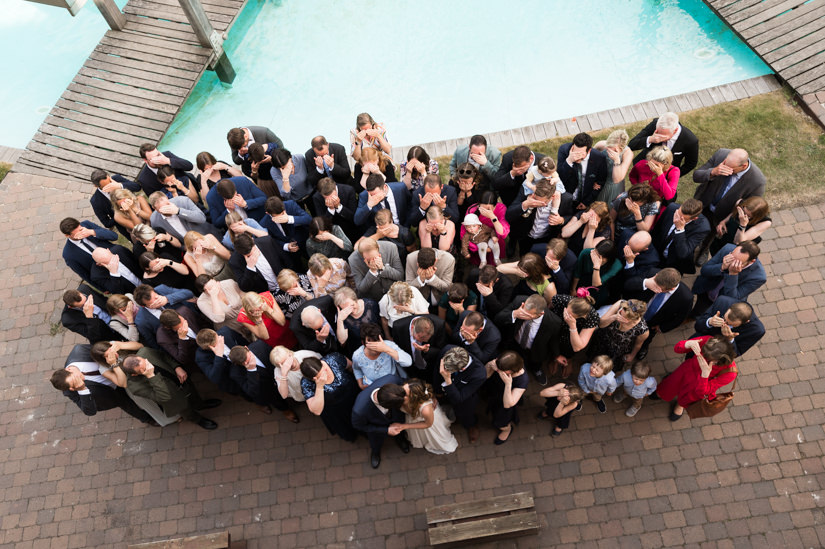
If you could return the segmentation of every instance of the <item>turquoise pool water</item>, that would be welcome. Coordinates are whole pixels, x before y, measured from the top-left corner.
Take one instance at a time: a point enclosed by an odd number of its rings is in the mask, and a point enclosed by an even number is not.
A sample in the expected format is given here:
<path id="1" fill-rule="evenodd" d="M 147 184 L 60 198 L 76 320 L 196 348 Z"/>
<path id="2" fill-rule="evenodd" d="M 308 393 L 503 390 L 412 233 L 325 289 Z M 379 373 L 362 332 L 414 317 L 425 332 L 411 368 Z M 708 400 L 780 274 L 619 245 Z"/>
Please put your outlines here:
<path id="1" fill-rule="evenodd" d="M 208 71 L 195 88 L 161 145 L 191 159 L 203 149 L 227 158 L 226 131 L 232 126 L 248 124 L 268 125 L 295 151 L 306 150 L 313 135 L 322 133 L 335 142 L 348 143 L 348 132 L 359 112 L 366 111 L 386 125 L 393 144 L 405 145 L 495 131 L 598 111 L 771 73 L 769 69 L 698 0 L 531 0 L 419 1 L 356 0 L 335 3 L 328 0 L 250 0 L 225 46 L 239 75 L 231 88 L 223 85 Z M 54 103 L 107 27 L 91 1 L 74 20 L 63 10 L 12 0 L 3 0 L 41 13 L 35 18 L 5 14 L 0 42 L 5 51 L 26 52 L 12 57 L 0 95 L 3 120 L 0 144 L 24 147 L 46 114 L 36 110 Z"/>

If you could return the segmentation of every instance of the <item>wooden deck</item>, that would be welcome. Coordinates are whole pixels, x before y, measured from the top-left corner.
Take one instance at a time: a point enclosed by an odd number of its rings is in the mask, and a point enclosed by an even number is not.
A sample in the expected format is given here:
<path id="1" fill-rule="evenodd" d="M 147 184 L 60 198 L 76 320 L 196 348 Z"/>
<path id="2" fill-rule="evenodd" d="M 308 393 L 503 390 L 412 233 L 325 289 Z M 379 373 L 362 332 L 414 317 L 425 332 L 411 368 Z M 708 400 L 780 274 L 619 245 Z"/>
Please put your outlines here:
<path id="1" fill-rule="evenodd" d="M 14 166 L 13 171 L 53 177 L 87 180 L 92 170 L 100 168 L 132 178 L 136 177 L 142 165 L 137 149 L 144 142 L 158 143 L 211 60 L 212 52 L 199 44 L 177 0 L 129 0 L 123 9 L 127 22 L 124 30 L 107 32 L 57 102 Z M 216 31 L 223 33 L 230 29 L 248 0 L 202 0 L 205 11 Z M 97 9 L 91 2 L 86 9 Z"/>
<path id="2" fill-rule="evenodd" d="M 825 0 L 703 0 L 739 37 L 773 69 L 782 81 L 788 84 L 800 98 L 811 114 L 825 127 L 825 54 Z"/>

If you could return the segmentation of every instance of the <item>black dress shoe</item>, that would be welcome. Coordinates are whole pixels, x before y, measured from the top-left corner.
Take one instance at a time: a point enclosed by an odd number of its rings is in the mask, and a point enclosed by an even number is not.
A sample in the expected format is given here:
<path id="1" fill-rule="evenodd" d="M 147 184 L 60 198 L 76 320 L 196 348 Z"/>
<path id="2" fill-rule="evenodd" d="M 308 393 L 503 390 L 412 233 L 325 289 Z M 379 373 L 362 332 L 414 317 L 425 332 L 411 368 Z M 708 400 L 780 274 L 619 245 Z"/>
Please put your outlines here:
<path id="1" fill-rule="evenodd" d="M 219 427 L 217 423 L 209 419 L 205 418 L 201 418 L 197 423 L 201 428 L 208 430 L 213 430 Z"/>
<path id="2" fill-rule="evenodd" d="M 370 464 L 373 469 L 377 469 L 379 466 L 381 461 L 381 457 L 379 453 L 373 452 L 371 452 L 370 459 Z"/>
<path id="3" fill-rule="evenodd" d="M 649 400 L 661 400 L 661 398 L 655 390 L 654 392 L 649 395 L 648 396 Z"/>
<path id="4" fill-rule="evenodd" d="M 410 444 L 408 440 L 402 435 L 397 435 L 395 438 L 397 444 L 401 450 L 405 454 L 410 452 Z"/>
<path id="5" fill-rule="evenodd" d="M 642 360 L 647 357 L 648 352 L 648 348 L 646 347 L 639 350 L 636 356 L 636 360 Z"/>
<path id="6" fill-rule="evenodd" d="M 208 399 L 204 400 L 198 408 L 198 410 L 202 410 L 214 408 L 220 406 L 223 402 L 219 399 Z"/>

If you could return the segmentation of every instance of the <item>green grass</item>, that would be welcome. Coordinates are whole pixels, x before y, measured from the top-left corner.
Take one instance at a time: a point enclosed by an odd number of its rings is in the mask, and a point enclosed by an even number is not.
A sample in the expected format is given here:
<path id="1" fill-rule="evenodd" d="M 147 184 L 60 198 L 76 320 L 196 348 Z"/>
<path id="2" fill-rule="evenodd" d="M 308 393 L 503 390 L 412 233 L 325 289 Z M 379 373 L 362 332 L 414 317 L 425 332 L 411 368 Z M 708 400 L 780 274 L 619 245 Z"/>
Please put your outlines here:
<path id="1" fill-rule="evenodd" d="M 825 167 L 825 135 L 820 127 L 798 107 L 787 90 L 779 91 L 679 114 L 680 121 L 697 135 L 700 145 L 699 167 L 719 148 L 743 148 L 748 151 L 752 160 L 764 173 L 767 179 L 766 197 L 772 210 L 825 201 L 825 186 L 821 182 Z M 571 135 L 528 144 L 532 150 L 555 158 L 560 145 L 570 141 Z M 678 192 L 679 201 L 692 196 L 696 186 L 691 174 L 680 180 Z M 623 127 L 631 137 L 647 124 L 647 120 Z M 449 157 L 437 158 L 442 174 L 449 174 Z M 590 133 L 596 141 L 605 138 L 615 127 Z"/>
<path id="2" fill-rule="evenodd" d="M 11 170 L 12 166 L 11 164 L 5 163 L 0 163 L 0 181 L 2 181 L 7 173 Z"/>

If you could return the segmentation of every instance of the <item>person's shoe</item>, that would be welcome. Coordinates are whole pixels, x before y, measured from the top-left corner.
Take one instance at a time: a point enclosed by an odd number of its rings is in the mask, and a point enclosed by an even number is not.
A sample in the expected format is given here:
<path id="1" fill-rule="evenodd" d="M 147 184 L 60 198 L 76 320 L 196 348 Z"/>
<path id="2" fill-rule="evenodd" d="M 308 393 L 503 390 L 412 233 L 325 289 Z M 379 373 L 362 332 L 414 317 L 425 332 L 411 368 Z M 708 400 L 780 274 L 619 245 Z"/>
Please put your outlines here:
<path id="1" fill-rule="evenodd" d="M 640 349 L 636 356 L 636 360 L 643 360 L 647 356 L 649 348 L 645 347 L 641 349 Z"/>
<path id="2" fill-rule="evenodd" d="M 294 411 L 290 410 L 283 410 L 283 415 L 290 421 L 294 423 L 299 423 L 300 421 L 299 417 L 296 415 Z"/>
<path id="3" fill-rule="evenodd" d="M 405 454 L 410 452 L 410 444 L 404 435 L 400 435 L 400 434 L 394 437 L 398 446 L 401 450 Z"/>
<path id="4" fill-rule="evenodd" d="M 373 469 L 377 469 L 379 466 L 381 462 L 381 458 L 380 454 L 375 452 L 371 452 L 370 457 L 370 464 Z"/>
<path id="5" fill-rule="evenodd" d="M 468 434 L 469 442 L 471 443 L 475 443 L 478 439 L 480 435 L 480 432 L 478 427 L 477 426 L 473 426 L 468 429 Z"/>
<path id="6" fill-rule="evenodd" d="M 555 428 L 553 428 L 550 432 L 550 436 L 555 437 L 556 437 L 560 436 L 563 432 L 565 430 L 558 430 Z"/>
<path id="7" fill-rule="evenodd" d="M 542 368 L 533 373 L 536 380 L 540 385 L 545 386 L 547 385 L 548 381 L 547 377 Z"/>
<path id="8" fill-rule="evenodd" d="M 625 392 L 624 390 L 620 388 L 613 394 L 613 402 L 616 403 L 620 403 L 624 400 L 625 396 Z"/>
<path id="9" fill-rule="evenodd" d="M 576 405 L 575 411 L 581 411 L 583 406 L 582 403 L 582 401 L 578 401 L 577 406 Z"/>
<path id="10" fill-rule="evenodd" d="M 661 398 L 655 390 L 654 392 L 649 395 L 648 398 L 651 400 L 661 400 Z"/>
<path id="11" fill-rule="evenodd" d="M 676 414 L 675 411 L 676 404 L 675 402 L 671 409 L 669 417 L 670 421 L 674 422 L 680 420 L 684 413 L 684 410 L 682 414 Z"/>
<path id="12" fill-rule="evenodd" d="M 595 402 L 596 405 L 600 413 L 604 414 L 607 410 L 603 400 L 600 400 Z"/>
<path id="13" fill-rule="evenodd" d="M 628 417 L 634 417 L 637 413 L 640 410 L 641 406 L 632 405 L 626 410 L 625 415 Z"/>
<path id="14" fill-rule="evenodd" d="M 500 439 L 499 436 L 502 432 L 497 433 L 494 439 L 494 444 L 497 445 L 502 445 L 506 443 L 512 436 L 515 426 L 511 424 L 511 426 L 508 432 L 508 435 L 506 439 Z"/>
<path id="15" fill-rule="evenodd" d="M 209 419 L 202 417 L 197 423 L 197 425 L 206 430 L 213 430 L 219 427 L 217 423 Z"/>
<path id="16" fill-rule="evenodd" d="M 537 415 L 536 418 L 540 420 L 547 420 L 551 417 L 547 414 L 546 409 L 542 409 Z"/>
<path id="17" fill-rule="evenodd" d="M 208 399 L 204 400 L 198 408 L 198 410 L 202 410 L 214 408 L 220 406 L 223 402 L 219 399 Z"/>
<path id="18" fill-rule="evenodd" d="M 267 415 L 271 415 L 272 413 L 272 409 L 270 406 L 266 405 L 265 406 L 261 406 L 260 409 L 261 412 Z"/>

